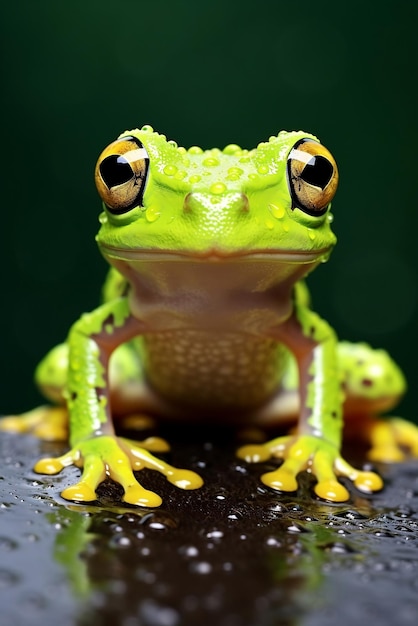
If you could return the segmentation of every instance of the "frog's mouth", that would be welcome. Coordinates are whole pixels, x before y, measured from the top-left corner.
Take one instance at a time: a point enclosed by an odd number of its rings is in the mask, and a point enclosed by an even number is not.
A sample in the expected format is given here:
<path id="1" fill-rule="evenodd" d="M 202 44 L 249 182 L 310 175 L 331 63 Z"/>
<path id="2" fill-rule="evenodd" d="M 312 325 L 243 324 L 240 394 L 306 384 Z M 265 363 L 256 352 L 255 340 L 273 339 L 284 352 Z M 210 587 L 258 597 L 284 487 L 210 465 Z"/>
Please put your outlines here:
<path id="1" fill-rule="evenodd" d="M 100 243 L 100 249 L 105 256 L 124 261 L 172 261 L 217 262 L 262 260 L 271 262 L 276 261 L 284 263 L 309 264 L 322 261 L 326 261 L 332 250 L 331 246 L 309 251 L 282 249 L 273 250 L 269 249 L 259 249 L 248 251 L 230 251 L 214 248 L 201 251 L 183 250 L 176 250 L 129 248 L 118 247 Z"/>

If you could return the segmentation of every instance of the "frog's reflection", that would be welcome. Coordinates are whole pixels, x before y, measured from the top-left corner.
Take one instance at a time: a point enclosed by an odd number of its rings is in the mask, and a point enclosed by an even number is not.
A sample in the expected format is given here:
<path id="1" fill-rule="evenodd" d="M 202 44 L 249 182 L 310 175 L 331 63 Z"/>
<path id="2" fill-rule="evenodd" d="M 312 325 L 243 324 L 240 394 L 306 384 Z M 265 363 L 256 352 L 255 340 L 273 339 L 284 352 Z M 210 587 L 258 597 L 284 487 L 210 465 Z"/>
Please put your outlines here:
<path id="1" fill-rule="evenodd" d="M 307 511 L 296 504 L 281 504 L 275 499 L 266 503 L 263 510 L 252 509 L 258 520 L 243 516 L 238 507 L 230 510 L 228 521 L 223 515 L 222 493 L 217 500 L 214 504 L 220 514 L 218 525 L 202 511 L 201 516 L 189 517 L 184 511 L 146 510 L 68 505 L 48 515 L 49 521 L 59 530 L 55 544 L 54 557 L 66 570 L 71 587 L 81 606 L 78 624 L 147 624 L 166 626 L 205 624 L 296 624 L 307 605 L 317 602 L 323 578 L 323 566 L 327 551 L 322 548 L 335 542 L 335 530 L 329 529 L 317 519 L 308 521 Z"/>

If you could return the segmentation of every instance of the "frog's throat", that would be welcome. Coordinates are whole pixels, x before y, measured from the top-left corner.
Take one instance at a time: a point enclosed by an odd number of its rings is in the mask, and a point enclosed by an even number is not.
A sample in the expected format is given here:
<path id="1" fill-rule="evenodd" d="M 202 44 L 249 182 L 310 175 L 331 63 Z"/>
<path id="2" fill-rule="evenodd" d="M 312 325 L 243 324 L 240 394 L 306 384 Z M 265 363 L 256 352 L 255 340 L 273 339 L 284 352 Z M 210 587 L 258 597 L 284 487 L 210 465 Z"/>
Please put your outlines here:
<path id="1" fill-rule="evenodd" d="M 275 260 L 283 262 L 302 264 L 309 264 L 316 261 L 327 260 L 332 250 L 332 246 L 325 247 L 320 249 L 305 251 L 286 249 L 279 249 L 275 250 L 267 249 L 258 249 L 250 251 L 228 251 L 216 248 L 200 251 L 152 249 L 130 248 L 118 247 L 100 243 L 99 246 L 105 257 L 126 261 L 155 260 L 161 261 L 165 260 L 170 261 L 189 261 L 187 260 L 222 262 L 238 260 L 242 261 L 261 260 Z"/>

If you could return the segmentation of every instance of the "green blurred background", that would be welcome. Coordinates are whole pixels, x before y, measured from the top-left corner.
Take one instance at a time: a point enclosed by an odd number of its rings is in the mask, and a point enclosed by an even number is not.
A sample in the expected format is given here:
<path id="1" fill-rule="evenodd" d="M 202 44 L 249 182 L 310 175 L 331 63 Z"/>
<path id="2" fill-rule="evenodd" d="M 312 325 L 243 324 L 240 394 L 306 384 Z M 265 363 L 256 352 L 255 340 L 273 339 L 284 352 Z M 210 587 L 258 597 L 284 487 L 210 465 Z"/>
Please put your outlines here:
<path id="1" fill-rule="evenodd" d="M 148 123 L 185 146 L 221 147 L 232 142 L 251 147 L 282 129 L 303 129 L 315 133 L 334 154 L 340 166 L 341 184 L 334 206 L 335 230 L 340 240 L 329 264 L 318 269 L 310 280 L 316 309 L 330 321 L 342 338 L 367 341 L 390 350 L 407 373 L 411 388 L 400 409 L 409 419 L 416 419 L 417 280 L 418 220 L 416 207 L 417 73 L 417 3 L 401 0 L 376 3 L 323 1 L 143 0 L 39 0 L 2 3 L 0 19 L 2 51 L 2 157 L 1 230 L 2 272 L 0 413 L 19 412 L 40 402 L 32 381 L 33 368 L 47 349 L 64 338 L 68 328 L 81 312 L 95 307 L 106 268 L 94 242 L 100 205 L 91 176 L 99 152 L 123 130 Z"/>

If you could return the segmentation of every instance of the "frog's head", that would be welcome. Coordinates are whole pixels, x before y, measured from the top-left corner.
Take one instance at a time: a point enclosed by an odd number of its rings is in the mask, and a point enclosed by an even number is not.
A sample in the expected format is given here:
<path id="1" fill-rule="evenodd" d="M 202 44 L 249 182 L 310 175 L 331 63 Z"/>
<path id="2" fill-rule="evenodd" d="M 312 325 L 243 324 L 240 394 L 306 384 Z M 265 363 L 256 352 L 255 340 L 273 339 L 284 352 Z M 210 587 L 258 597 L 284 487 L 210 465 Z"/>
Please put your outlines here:
<path id="1" fill-rule="evenodd" d="M 282 132 L 251 150 L 245 150 L 236 145 L 229 145 L 222 149 L 203 150 L 195 146 L 186 150 L 145 126 L 140 130 L 125 132 L 102 152 L 96 167 L 96 184 L 104 204 L 104 211 L 100 216 L 101 226 L 97 239 L 102 252 L 109 258 L 132 259 L 156 252 L 173 254 L 176 258 L 187 257 L 214 259 L 251 255 L 275 255 L 284 261 L 311 264 L 326 260 L 336 240 L 331 230 L 330 204 L 336 190 L 338 178 L 337 166 L 331 154 L 313 136 L 303 132 Z"/>

